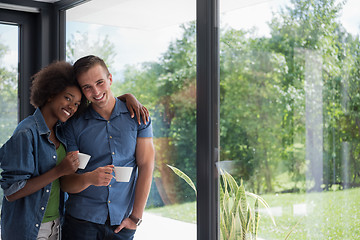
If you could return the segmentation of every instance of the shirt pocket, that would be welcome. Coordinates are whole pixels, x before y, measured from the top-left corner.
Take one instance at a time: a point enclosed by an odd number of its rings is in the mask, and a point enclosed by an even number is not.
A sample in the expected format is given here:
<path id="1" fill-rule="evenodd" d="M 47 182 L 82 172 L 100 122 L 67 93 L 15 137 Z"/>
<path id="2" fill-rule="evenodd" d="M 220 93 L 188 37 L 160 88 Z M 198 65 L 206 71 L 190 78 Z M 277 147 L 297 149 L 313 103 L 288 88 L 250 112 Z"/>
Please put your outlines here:
<path id="1" fill-rule="evenodd" d="M 135 161 L 135 154 L 137 138 L 137 131 L 135 130 L 123 130 L 119 132 L 114 136 L 115 152 L 115 165 L 123 166 L 128 165 L 129 165 L 129 162 Z"/>

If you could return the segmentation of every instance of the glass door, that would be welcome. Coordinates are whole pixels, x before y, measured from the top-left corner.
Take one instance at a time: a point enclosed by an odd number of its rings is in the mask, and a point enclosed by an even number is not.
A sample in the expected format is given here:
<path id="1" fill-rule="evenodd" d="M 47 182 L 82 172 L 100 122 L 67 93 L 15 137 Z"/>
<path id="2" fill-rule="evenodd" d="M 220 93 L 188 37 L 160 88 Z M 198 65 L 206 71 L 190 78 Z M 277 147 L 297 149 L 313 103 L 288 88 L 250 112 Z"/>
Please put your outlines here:
<path id="1" fill-rule="evenodd" d="M 359 116 L 360 76 L 359 67 L 360 51 L 359 30 L 360 17 L 356 10 L 360 8 L 359 1 L 291 0 L 236 1 L 221 0 L 221 9 L 220 64 L 221 68 L 220 82 L 221 88 L 221 140 L 221 168 L 234 178 L 238 185 L 243 184 L 245 192 L 240 199 L 241 205 L 237 208 L 231 208 L 234 200 L 239 202 L 233 185 L 224 185 L 224 181 L 231 179 L 228 175 L 222 175 L 221 222 L 221 239 L 231 239 L 231 233 L 251 239 L 334 239 L 359 239 L 360 211 L 358 206 L 360 193 Z M 233 219 L 235 223 L 234 228 L 230 227 Z M 242 224 L 249 228 L 241 228 Z"/>
<path id="2" fill-rule="evenodd" d="M 112 92 L 117 96 L 126 93 L 132 93 L 148 108 L 152 119 L 156 152 L 156 162 L 152 187 L 143 218 L 143 222 L 136 232 L 135 238 L 139 240 L 144 239 L 196 239 L 196 195 L 194 189 L 175 173 L 173 166 L 185 173 L 196 184 L 196 53 L 195 0 L 179 0 L 173 1 L 153 0 L 149 1 L 137 0 L 129 1 L 93 0 L 66 11 L 66 60 L 73 62 L 84 55 L 93 54 L 103 58 L 113 76 Z"/>

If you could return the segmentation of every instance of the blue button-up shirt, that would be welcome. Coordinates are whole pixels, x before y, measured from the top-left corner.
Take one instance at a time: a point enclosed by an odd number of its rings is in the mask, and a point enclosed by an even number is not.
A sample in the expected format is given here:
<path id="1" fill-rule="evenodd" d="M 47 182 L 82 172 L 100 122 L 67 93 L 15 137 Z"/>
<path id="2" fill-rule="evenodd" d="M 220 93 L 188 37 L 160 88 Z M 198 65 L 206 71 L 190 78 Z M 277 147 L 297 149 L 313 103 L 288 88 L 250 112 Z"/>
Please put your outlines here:
<path id="1" fill-rule="evenodd" d="M 78 150 L 83 153 L 91 155 L 89 162 L 84 170 L 78 170 L 79 175 L 107 165 L 124 166 L 130 166 L 134 168 L 129 182 L 116 182 L 114 178 L 108 186 L 91 186 L 79 193 L 75 194 L 69 194 L 69 198 L 66 204 L 66 212 L 73 217 L 100 224 L 104 224 L 109 213 L 111 225 L 119 225 L 130 213 L 132 209 L 134 198 L 135 187 L 137 176 L 137 168 L 135 156 L 137 137 L 152 137 L 152 132 L 151 119 L 146 125 L 143 123 L 139 125 L 135 118 L 131 118 L 125 103 L 117 99 L 115 107 L 109 120 L 106 120 L 90 107 L 83 115 L 76 119 L 72 119 L 66 123 L 66 139 L 68 143 L 68 151 L 73 151 Z"/>
<path id="2" fill-rule="evenodd" d="M 28 179 L 41 175 L 48 171 L 56 166 L 57 157 L 55 145 L 49 140 L 50 131 L 47 126 L 40 110 L 36 109 L 35 113 L 22 121 L 15 130 L 12 136 L 0 149 L 0 162 L 2 170 L 0 184 L 5 196 L 11 195 L 24 187 Z M 1 240 L 27 239 L 31 240 L 36 239 L 46 208 L 49 199 L 51 188 L 51 183 L 40 190 L 30 195 L 14 201 L 10 202 L 3 198 L 1 216 Z M 66 146 L 59 122 L 56 128 L 56 137 Z M 63 203 L 64 195 L 61 194 L 60 202 Z M 63 204 L 60 204 L 60 214 L 62 214 Z"/>

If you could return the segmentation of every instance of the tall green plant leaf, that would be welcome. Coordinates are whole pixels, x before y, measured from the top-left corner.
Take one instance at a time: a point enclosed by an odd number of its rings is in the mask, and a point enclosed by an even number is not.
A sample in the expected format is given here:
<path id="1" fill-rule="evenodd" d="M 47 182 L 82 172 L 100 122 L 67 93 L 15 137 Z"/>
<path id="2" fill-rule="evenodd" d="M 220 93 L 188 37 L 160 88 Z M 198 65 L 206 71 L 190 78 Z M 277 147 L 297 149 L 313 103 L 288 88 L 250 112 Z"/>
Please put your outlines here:
<path id="1" fill-rule="evenodd" d="M 297 221 L 297 222 L 288 233 L 286 236 L 284 240 L 287 240 L 291 234 L 295 229 L 296 227 L 302 220 L 305 216 L 304 216 Z"/>
<path id="2" fill-rule="evenodd" d="M 231 192 L 235 194 L 236 193 L 239 186 L 238 185 L 233 177 L 228 173 L 226 171 L 220 170 L 221 175 L 224 182 L 224 184 L 229 185 Z"/>
<path id="3" fill-rule="evenodd" d="M 227 226 L 225 222 L 225 220 L 226 219 L 222 218 L 220 220 L 220 236 L 222 240 L 223 240 L 227 239 L 228 235 L 226 234 L 229 232 L 227 228 Z"/>
<path id="4" fill-rule="evenodd" d="M 230 225 L 231 223 L 230 227 L 229 238 L 229 240 L 236 240 L 236 229 L 235 222 L 235 218 L 232 217 L 231 220 Z"/>
<path id="5" fill-rule="evenodd" d="M 257 235 L 259 223 L 260 218 L 259 213 L 259 202 L 258 197 L 255 202 L 254 209 L 255 210 L 254 215 L 255 215 L 254 220 L 254 226 L 253 233 L 255 237 L 256 240 L 257 236 Z"/>
<path id="6" fill-rule="evenodd" d="M 259 215 L 259 203 L 261 203 L 267 210 L 275 226 L 275 221 L 269 210 L 269 206 L 264 199 L 257 195 L 252 193 L 246 192 L 243 181 L 238 185 L 234 178 L 230 174 L 225 171 L 220 170 L 222 181 L 219 188 L 220 192 L 220 236 L 222 240 L 237 240 L 256 239 L 257 235 L 260 216 Z M 187 175 L 177 168 L 169 165 L 166 165 L 176 174 L 188 183 L 196 193 L 196 188 L 193 182 Z M 247 195 L 255 199 L 255 204 L 253 210 L 250 206 L 247 200 Z"/>
<path id="7" fill-rule="evenodd" d="M 242 180 L 241 179 L 241 183 L 239 188 L 241 193 L 240 194 L 240 203 L 241 211 L 244 217 L 246 215 L 248 206 L 248 201 L 247 203 L 245 188 L 244 188 Z"/>
<path id="8" fill-rule="evenodd" d="M 246 196 L 247 195 L 253 198 L 254 199 L 259 201 L 265 208 L 275 227 L 276 225 L 276 223 L 274 217 L 273 217 L 271 212 L 270 211 L 270 207 L 264 199 L 258 195 L 254 194 L 255 193 L 246 192 Z"/>
<path id="9" fill-rule="evenodd" d="M 245 226 L 246 232 L 250 232 L 251 228 L 250 230 L 251 222 L 251 217 L 252 219 L 251 214 L 251 208 L 248 208 L 246 222 L 246 228 Z"/>
<path id="10" fill-rule="evenodd" d="M 224 220 L 224 222 L 228 229 L 230 229 L 231 219 L 231 212 L 229 210 L 230 206 L 230 198 L 227 192 L 225 192 L 224 195 L 223 201 L 220 203 L 222 204 L 222 208 L 221 212 L 223 213 L 222 217 Z"/>
<path id="11" fill-rule="evenodd" d="M 182 171 L 175 167 L 168 165 L 167 165 L 169 168 L 173 170 L 173 172 L 184 180 L 192 187 L 195 192 L 196 195 L 197 193 L 197 191 L 195 186 L 191 179 L 184 173 Z"/>

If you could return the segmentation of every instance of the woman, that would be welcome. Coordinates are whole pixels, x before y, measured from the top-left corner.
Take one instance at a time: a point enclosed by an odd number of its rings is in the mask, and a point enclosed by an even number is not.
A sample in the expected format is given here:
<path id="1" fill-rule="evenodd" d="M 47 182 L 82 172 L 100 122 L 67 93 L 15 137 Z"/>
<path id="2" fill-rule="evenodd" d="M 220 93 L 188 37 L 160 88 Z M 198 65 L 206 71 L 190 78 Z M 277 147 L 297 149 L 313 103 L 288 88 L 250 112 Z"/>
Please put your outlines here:
<path id="1" fill-rule="evenodd" d="M 85 99 L 82 95 L 77 82 L 73 76 L 73 70 L 71 64 L 64 62 L 56 62 L 34 74 L 31 90 L 31 103 L 36 109 L 34 113 L 19 123 L 12 136 L 0 149 L 0 161 L 2 170 L 0 183 L 4 193 L 1 216 L 1 240 L 14 239 L 59 239 L 60 231 L 60 218 L 63 213 L 64 194 L 60 190 L 59 177 L 76 172 L 79 165 L 77 152 L 66 153 L 66 143 L 63 136 L 61 125 L 76 113 L 81 108 L 85 108 L 86 104 Z M 123 99 L 129 97 L 137 113 L 142 106 L 130 95 L 119 97 Z M 140 110 L 142 114 L 147 114 L 147 110 Z"/>

